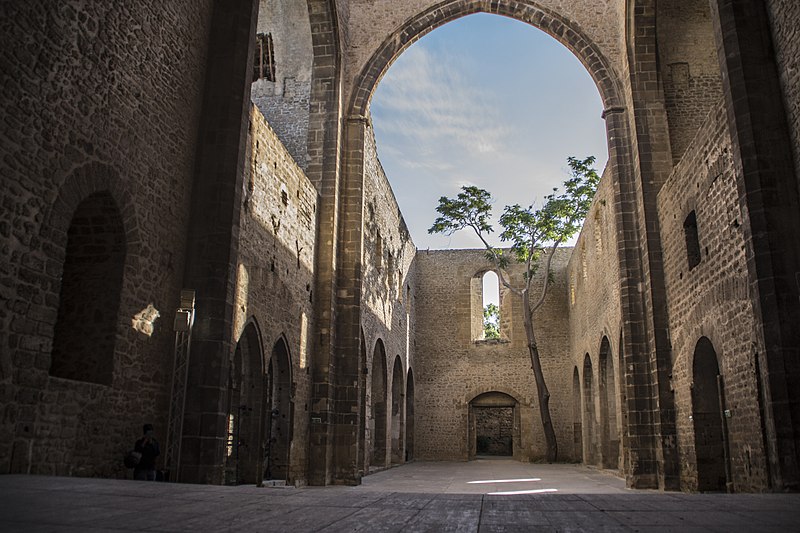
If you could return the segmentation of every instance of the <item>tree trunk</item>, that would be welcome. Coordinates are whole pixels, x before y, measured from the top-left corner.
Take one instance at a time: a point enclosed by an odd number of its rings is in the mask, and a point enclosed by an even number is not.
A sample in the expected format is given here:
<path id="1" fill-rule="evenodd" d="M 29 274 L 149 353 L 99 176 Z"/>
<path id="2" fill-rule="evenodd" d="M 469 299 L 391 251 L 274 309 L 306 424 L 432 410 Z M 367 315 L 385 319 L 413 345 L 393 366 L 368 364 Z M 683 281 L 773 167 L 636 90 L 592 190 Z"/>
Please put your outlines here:
<path id="1" fill-rule="evenodd" d="M 550 395 L 545 382 L 543 374 L 533 326 L 533 322 L 528 291 L 524 290 L 522 294 L 524 323 L 529 351 L 537 389 L 539 407 L 542 424 L 546 440 L 546 461 L 553 464 L 557 459 L 558 447 L 549 409 L 549 403 Z"/>

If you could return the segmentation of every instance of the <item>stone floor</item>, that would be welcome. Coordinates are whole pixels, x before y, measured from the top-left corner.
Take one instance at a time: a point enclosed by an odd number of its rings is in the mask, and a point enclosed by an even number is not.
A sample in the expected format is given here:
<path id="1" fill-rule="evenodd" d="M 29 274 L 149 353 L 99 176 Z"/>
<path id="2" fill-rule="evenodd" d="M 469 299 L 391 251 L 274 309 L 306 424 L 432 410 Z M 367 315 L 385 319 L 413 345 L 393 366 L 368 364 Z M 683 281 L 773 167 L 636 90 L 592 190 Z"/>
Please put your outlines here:
<path id="1" fill-rule="evenodd" d="M 548 531 L 721 531 L 800 531 L 800 494 L 686 494 L 627 490 L 621 480 L 606 472 L 576 466 L 523 464 L 510 461 L 484 459 L 467 463 L 418 462 L 368 476 L 360 487 L 288 488 L 227 487 L 93 479 L 26 476 L 0 476 L 0 532 L 74 531 L 79 532 L 134 530 L 161 531 L 288 531 L 365 532 L 460 531 L 471 532 Z"/>

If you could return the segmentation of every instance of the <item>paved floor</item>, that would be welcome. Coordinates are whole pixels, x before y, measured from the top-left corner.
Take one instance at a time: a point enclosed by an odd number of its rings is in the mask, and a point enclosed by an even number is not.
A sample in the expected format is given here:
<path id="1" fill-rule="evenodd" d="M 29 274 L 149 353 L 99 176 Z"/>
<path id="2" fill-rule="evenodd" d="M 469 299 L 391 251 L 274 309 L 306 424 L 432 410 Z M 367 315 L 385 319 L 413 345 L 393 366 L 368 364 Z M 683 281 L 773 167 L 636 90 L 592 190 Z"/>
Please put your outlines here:
<path id="1" fill-rule="evenodd" d="M 370 532 L 459 531 L 472 532 L 551 531 L 661 531 L 691 532 L 710 531 L 800 531 L 800 494 L 745 495 L 664 493 L 626 490 L 621 480 L 607 473 L 575 466 L 522 464 L 508 461 L 482 460 L 466 463 L 415 463 L 368 476 L 360 487 L 286 488 L 227 487 L 110 480 L 24 476 L 0 476 L 0 532 L 32 532 L 55 531 L 86 532 L 132 530 L 175 532 L 186 531 L 283 531 Z"/>

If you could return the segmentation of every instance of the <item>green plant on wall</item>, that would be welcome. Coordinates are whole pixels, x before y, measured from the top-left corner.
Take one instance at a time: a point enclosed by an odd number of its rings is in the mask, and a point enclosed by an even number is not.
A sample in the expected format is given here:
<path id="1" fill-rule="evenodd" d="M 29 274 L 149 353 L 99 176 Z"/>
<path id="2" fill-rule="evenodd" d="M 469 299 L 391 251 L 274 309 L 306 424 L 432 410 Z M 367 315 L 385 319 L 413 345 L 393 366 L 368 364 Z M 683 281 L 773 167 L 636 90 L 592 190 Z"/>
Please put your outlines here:
<path id="1" fill-rule="evenodd" d="M 592 166 L 596 159 L 591 156 L 581 160 L 571 157 L 567 159 L 571 176 L 561 184 L 564 189 L 555 189 L 544 200 L 540 207 L 513 205 L 505 207 L 498 221 L 504 230 L 500 234 L 501 241 L 511 245 L 506 250 L 492 246 L 487 240 L 493 229 L 490 222 L 492 197 L 489 192 L 474 186 L 464 186 L 456 198 L 440 197 L 436 211 L 440 214 L 428 232 L 449 235 L 464 229 L 473 230 L 486 248 L 486 257 L 495 268 L 500 283 L 513 294 L 521 298 L 525 331 L 536 385 L 541 419 L 547 447 L 546 457 L 549 462 L 557 461 L 558 448 L 549 408 L 549 394 L 543 374 L 535 332 L 534 313 L 544 303 L 552 278 L 550 267 L 554 255 L 559 245 L 579 231 L 591 205 L 600 177 Z M 523 279 L 513 284 L 507 269 L 513 261 L 523 266 Z M 535 297 L 531 293 L 533 278 L 541 267 L 546 273 L 541 288 Z M 484 308 L 484 330 L 487 334 L 487 310 Z"/>
<path id="2" fill-rule="evenodd" d="M 496 304 L 490 303 L 483 308 L 483 321 L 484 339 L 499 339 L 500 337 L 499 323 L 500 317 L 499 312 L 499 308 Z"/>

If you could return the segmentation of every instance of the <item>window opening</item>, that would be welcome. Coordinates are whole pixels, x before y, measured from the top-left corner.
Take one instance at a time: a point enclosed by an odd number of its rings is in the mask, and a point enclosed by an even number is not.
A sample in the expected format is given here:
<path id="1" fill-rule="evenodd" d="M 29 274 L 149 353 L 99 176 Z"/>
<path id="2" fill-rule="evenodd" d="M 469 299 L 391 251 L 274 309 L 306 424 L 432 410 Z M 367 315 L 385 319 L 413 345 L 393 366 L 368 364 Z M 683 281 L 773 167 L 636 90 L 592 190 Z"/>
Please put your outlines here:
<path id="1" fill-rule="evenodd" d="M 260 79 L 265 79 L 269 81 L 276 81 L 275 72 L 275 63 L 273 43 L 271 33 L 261 33 L 256 35 L 256 47 L 254 57 L 253 81 Z"/>
<path id="2" fill-rule="evenodd" d="M 685 220 L 683 225 L 686 244 L 689 271 L 696 267 L 701 261 L 701 252 L 699 244 L 699 240 L 697 223 L 695 210 L 692 210 Z"/>
<path id="3" fill-rule="evenodd" d="M 497 274 L 493 271 L 488 271 L 483 275 L 482 282 L 483 339 L 500 339 L 500 334 L 499 282 Z"/>

